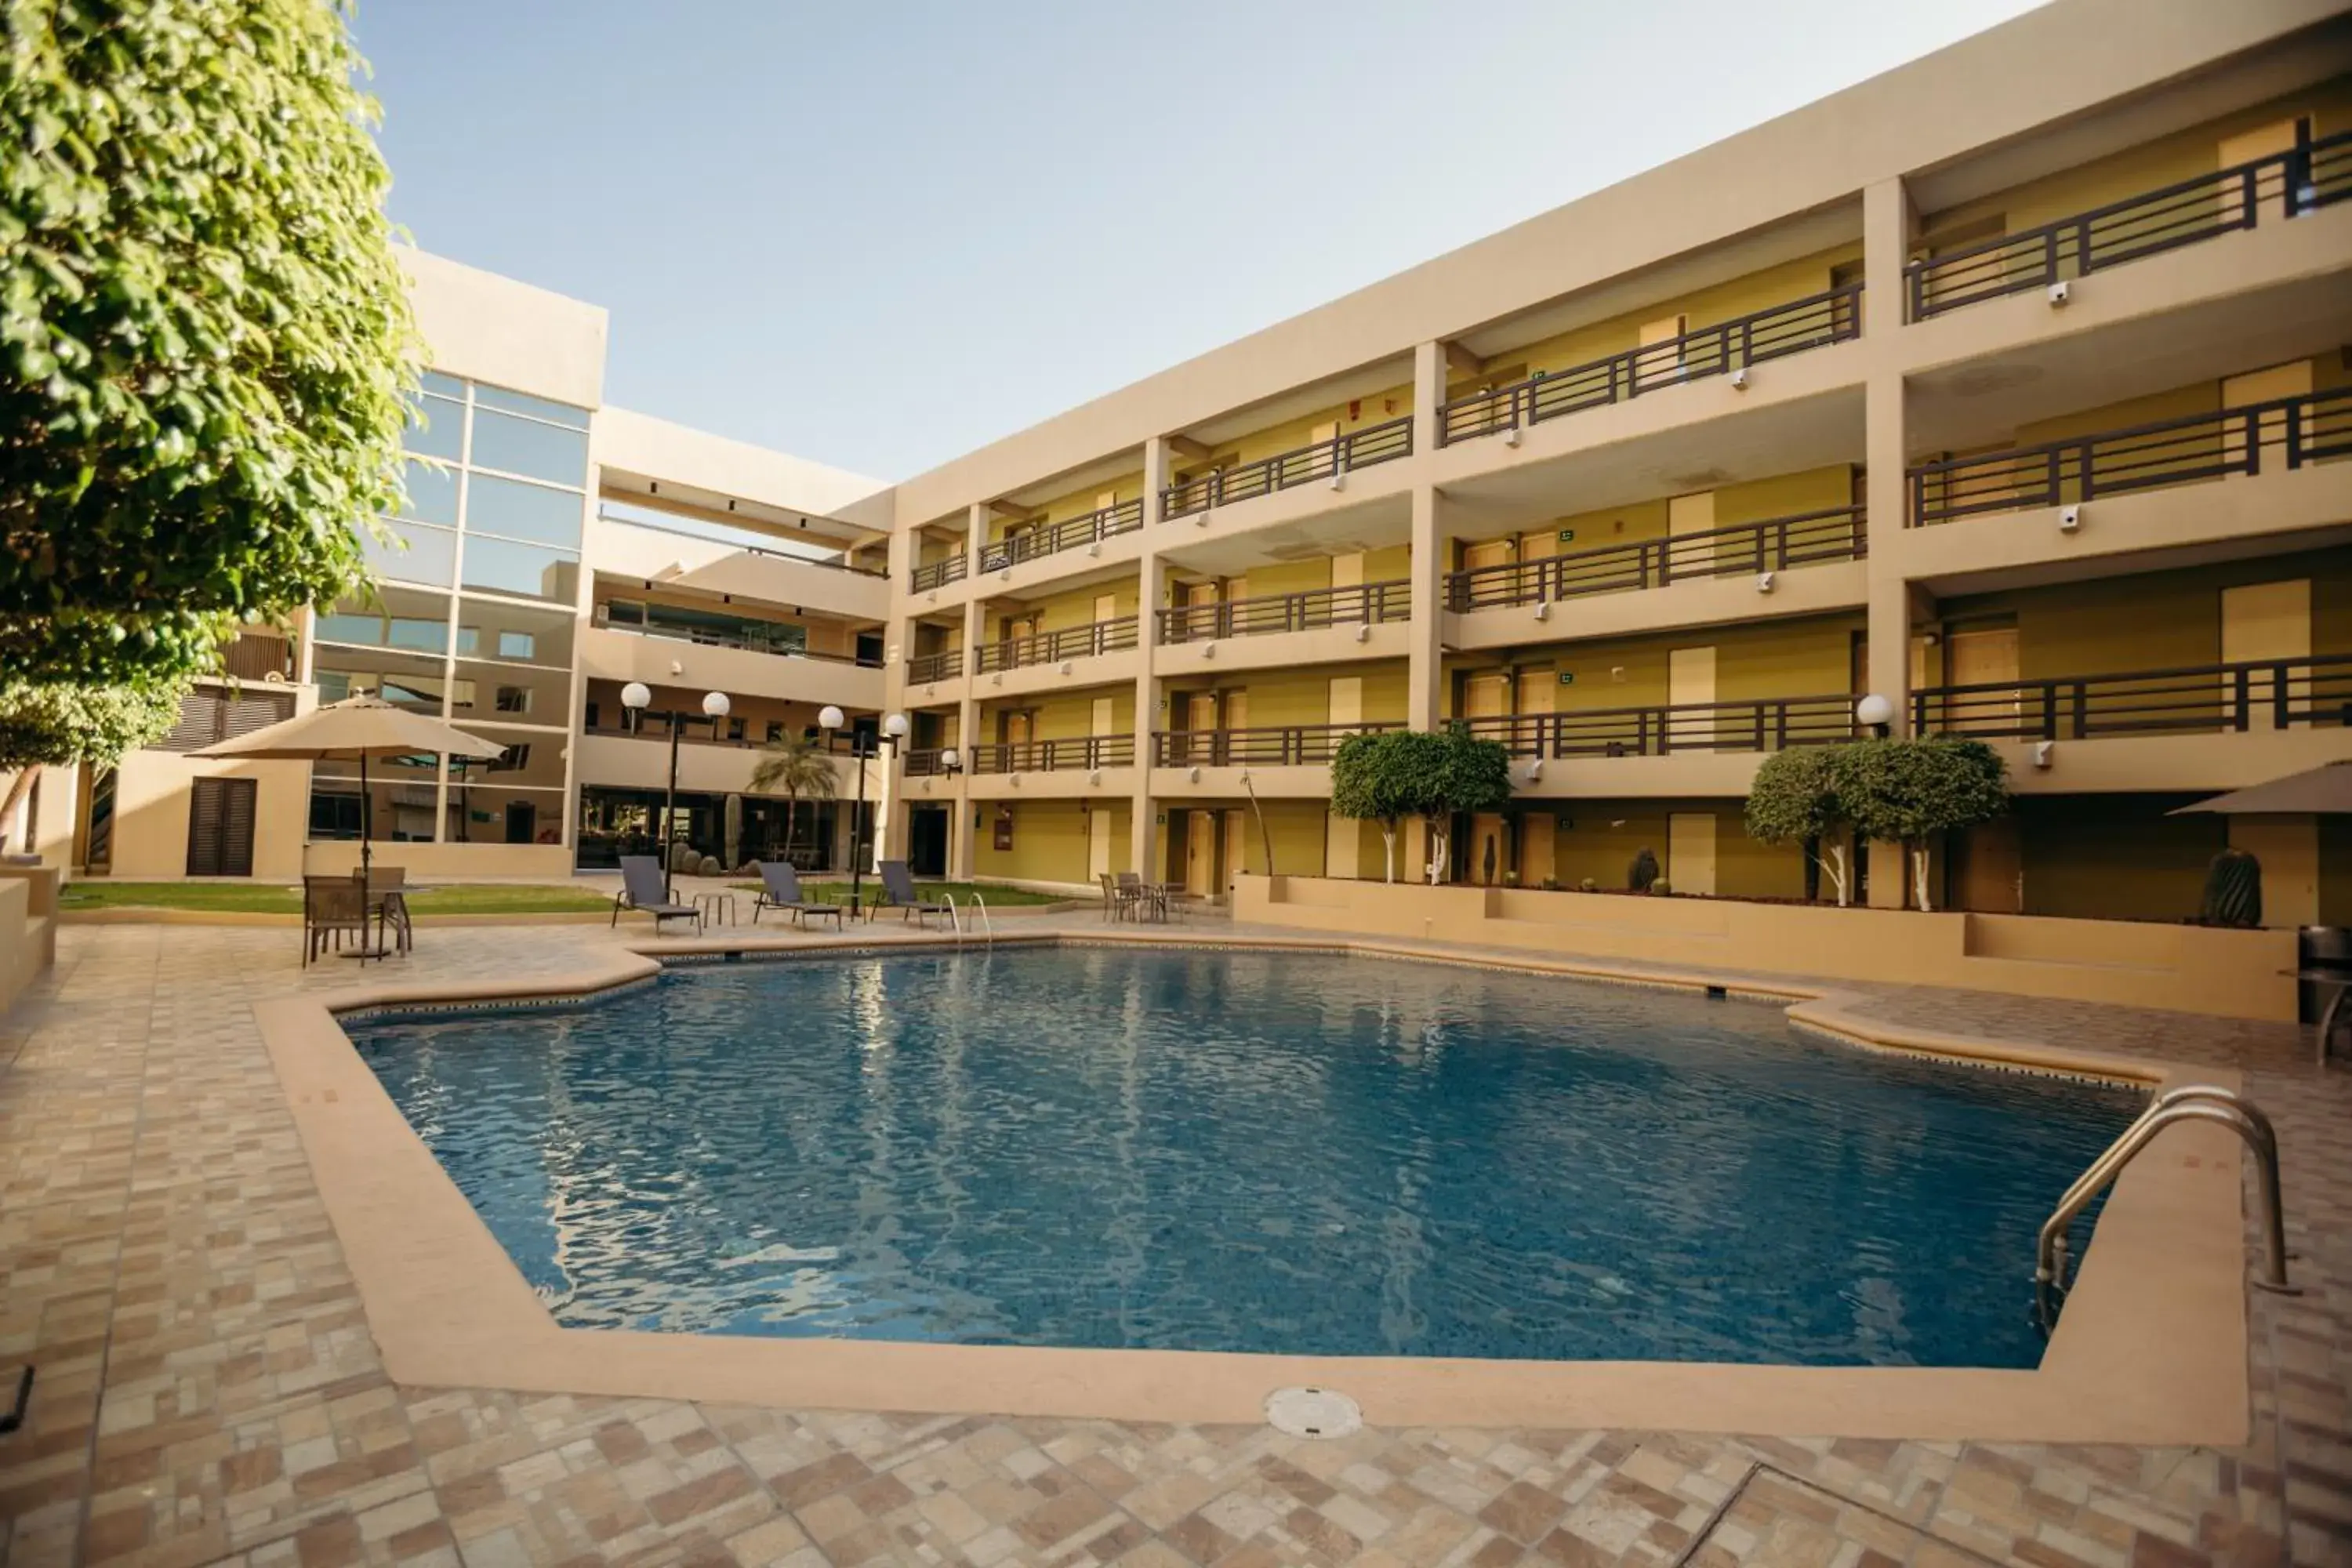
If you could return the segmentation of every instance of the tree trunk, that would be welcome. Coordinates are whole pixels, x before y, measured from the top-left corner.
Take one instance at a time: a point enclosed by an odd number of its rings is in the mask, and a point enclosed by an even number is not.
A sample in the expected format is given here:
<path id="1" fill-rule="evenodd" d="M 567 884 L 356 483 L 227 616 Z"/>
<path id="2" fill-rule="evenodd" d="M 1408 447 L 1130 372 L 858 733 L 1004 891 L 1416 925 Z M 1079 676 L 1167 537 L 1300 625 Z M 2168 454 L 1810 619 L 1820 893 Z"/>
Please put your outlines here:
<path id="1" fill-rule="evenodd" d="M 1391 885 L 1395 882 L 1396 838 L 1396 825 L 1392 822 L 1385 822 L 1382 827 L 1385 855 L 1385 880 Z"/>
<path id="2" fill-rule="evenodd" d="M 1824 846 L 1824 854 L 1819 858 L 1819 862 L 1831 877 L 1835 891 L 1837 908 L 1849 907 L 1849 887 L 1844 860 L 1844 850 L 1842 845 L 1831 844 Z"/>
<path id="3" fill-rule="evenodd" d="M 780 858 L 787 864 L 791 863 L 793 841 L 796 819 L 796 792 L 788 791 L 785 829 Z"/>
<path id="4" fill-rule="evenodd" d="M 0 851 L 6 851 L 13 826 L 15 814 L 38 774 L 38 764 L 30 764 L 18 771 L 11 784 L 5 803 L 0 803 Z M 37 847 L 29 844 L 24 847 L 28 852 Z"/>
<path id="5" fill-rule="evenodd" d="M 1913 847 L 1910 852 L 1916 886 L 1917 907 L 1923 912 L 1933 912 L 1928 881 L 1930 852 L 1925 845 Z"/>

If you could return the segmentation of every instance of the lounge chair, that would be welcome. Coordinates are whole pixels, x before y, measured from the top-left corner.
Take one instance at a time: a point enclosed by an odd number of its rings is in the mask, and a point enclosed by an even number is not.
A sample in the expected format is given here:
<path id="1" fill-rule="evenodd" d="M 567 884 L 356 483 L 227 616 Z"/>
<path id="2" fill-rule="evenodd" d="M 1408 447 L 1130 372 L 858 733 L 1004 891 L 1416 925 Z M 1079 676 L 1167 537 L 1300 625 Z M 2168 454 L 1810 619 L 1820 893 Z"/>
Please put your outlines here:
<path id="1" fill-rule="evenodd" d="M 695 906 L 667 901 L 659 860 L 654 856 L 625 856 L 618 858 L 624 886 L 616 894 L 610 925 L 616 925 L 618 915 L 625 909 L 653 915 L 658 935 L 663 921 L 669 919 L 693 920 L 699 931 L 703 922 L 701 913 Z"/>
<path id="2" fill-rule="evenodd" d="M 920 926 L 932 915 L 952 915 L 951 906 L 943 902 L 933 902 L 921 900 L 917 893 L 908 864 L 902 860 L 887 860 L 880 862 L 879 872 L 887 901 L 903 908 L 902 920 L 912 919 Z"/>
<path id="3" fill-rule="evenodd" d="M 764 886 L 754 903 L 753 923 L 757 925 L 761 910 L 774 908 L 790 911 L 795 923 L 804 923 L 807 915 L 831 916 L 840 927 L 845 911 L 841 904 L 813 902 L 805 899 L 794 867 L 784 861 L 761 862 L 758 868 Z"/>

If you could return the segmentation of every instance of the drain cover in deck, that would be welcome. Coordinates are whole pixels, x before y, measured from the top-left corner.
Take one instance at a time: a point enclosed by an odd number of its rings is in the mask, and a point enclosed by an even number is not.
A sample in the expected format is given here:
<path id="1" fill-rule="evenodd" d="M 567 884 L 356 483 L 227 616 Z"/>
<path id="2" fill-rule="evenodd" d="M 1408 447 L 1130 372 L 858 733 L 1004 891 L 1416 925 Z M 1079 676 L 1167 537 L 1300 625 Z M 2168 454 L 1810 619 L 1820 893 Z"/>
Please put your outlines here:
<path id="1" fill-rule="evenodd" d="M 1267 1422 L 1277 1430 L 1290 1436 L 1326 1439 L 1348 1436 L 1361 1429 L 1362 1416 L 1357 1402 L 1344 1394 L 1324 1388 L 1294 1386 L 1275 1390 L 1265 1401 Z"/>

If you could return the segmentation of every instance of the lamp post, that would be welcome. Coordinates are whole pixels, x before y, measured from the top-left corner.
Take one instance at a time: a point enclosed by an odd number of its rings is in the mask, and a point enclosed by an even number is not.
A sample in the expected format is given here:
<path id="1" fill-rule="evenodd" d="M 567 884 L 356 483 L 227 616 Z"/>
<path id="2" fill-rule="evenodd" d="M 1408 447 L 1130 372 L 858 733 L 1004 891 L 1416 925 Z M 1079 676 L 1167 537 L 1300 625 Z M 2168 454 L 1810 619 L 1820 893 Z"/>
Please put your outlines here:
<path id="1" fill-rule="evenodd" d="M 853 818 L 851 852 L 853 880 L 850 909 L 853 918 L 862 913 L 862 877 L 865 862 L 863 836 L 866 787 L 865 752 L 859 749 L 853 731 L 853 756 L 859 761 L 856 795 Z M 899 741 L 909 731 L 910 724 L 904 713 L 892 712 L 882 721 L 880 739 L 887 745 L 894 759 Z M 829 704 L 820 710 L 818 725 L 829 733 L 840 731 L 847 721 L 840 707 Z"/>
<path id="2" fill-rule="evenodd" d="M 664 879 L 664 896 L 666 902 L 671 896 L 675 798 L 678 767 L 680 728 L 680 714 L 675 709 L 666 714 L 670 731 L 668 772 L 659 842 Z M 624 687 L 621 696 L 623 706 L 636 717 L 638 726 L 653 697 L 648 686 L 634 680 Z M 701 703 L 702 712 L 715 721 L 728 715 L 732 705 L 725 693 L 714 691 L 706 693 Z"/>

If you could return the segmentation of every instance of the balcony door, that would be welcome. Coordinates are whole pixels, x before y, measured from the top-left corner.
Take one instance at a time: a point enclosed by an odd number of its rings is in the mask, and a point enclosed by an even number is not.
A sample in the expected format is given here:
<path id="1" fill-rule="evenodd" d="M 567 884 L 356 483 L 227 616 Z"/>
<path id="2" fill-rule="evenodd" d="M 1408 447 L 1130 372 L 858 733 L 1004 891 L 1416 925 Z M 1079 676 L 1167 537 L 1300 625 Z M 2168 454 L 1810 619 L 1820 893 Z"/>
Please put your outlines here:
<path id="1" fill-rule="evenodd" d="M 1717 568 L 1717 543 L 1711 539 L 1685 546 L 1678 544 L 1685 536 L 1710 533 L 1716 527 L 1716 496 L 1712 490 L 1674 497 L 1668 500 L 1668 527 L 1670 541 L 1670 569 L 1661 578 L 1711 575 Z"/>
<path id="2" fill-rule="evenodd" d="M 2245 423 L 2231 421 L 2224 431 L 2222 458 L 2232 468 L 2224 479 L 2242 481 L 2247 476 L 2237 466 L 2247 461 L 2249 437 L 2260 445 L 2255 467 L 2263 472 L 2280 471 L 2284 466 L 2288 411 L 2279 410 L 2264 413 Z M 2228 409 L 2310 395 L 2314 389 L 2314 363 L 2306 358 L 2225 379 L 2221 384 L 2221 405 Z"/>
<path id="3" fill-rule="evenodd" d="M 1106 809 L 1097 808 L 1087 811 L 1088 879 L 1099 884 L 1099 879 L 1111 872 L 1113 821 L 1110 812 Z"/>
<path id="4" fill-rule="evenodd" d="M 1711 812 L 1669 814 L 1669 836 L 1666 878 L 1675 893 L 1713 895 L 1717 890 L 1717 816 Z"/>
<path id="5" fill-rule="evenodd" d="M 2307 578 L 2226 588 L 2221 594 L 2221 661 L 2227 665 L 2308 659 L 2311 652 L 2311 583 Z M 2247 728 L 2257 732 L 2277 729 L 2280 673 L 2257 668 L 2250 674 Z M 2293 713 L 2307 712 L 2310 698 L 2308 675 L 2292 670 L 2286 674 L 2284 696 Z M 2236 679 L 2224 677 L 2224 700 L 2230 718 L 2225 721 L 2234 726 Z M 2305 728 L 2308 721 L 2296 716 L 2285 727 Z"/>
<path id="6" fill-rule="evenodd" d="M 2220 140 L 2216 168 L 2225 170 L 2294 151 L 2305 132 L 2306 122 L 2293 117 Z M 2218 194 L 2219 218 L 2227 224 L 2243 221 L 2244 187 L 2239 181 L 2225 182 Z M 2276 165 L 2262 172 L 2257 184 L 2257 200 L 2263 207 L 2274 209 L 2284 197 L 2284 181 L 2280 169 Z"/>
<path id="7" fill-rule="evenodd" d="M 1681 380 L 1685 372 L 1684 345 L 1678 342 L 1687 331 L 1687 316 L 1679 314 L 1644 323 L 1640 329 L 1635 384 L 1639 391 Z"/>
<path id="8" fill-rule="evenodd" d="M 1192 810 L 1186 813 L 1184 885 L 1187 891 L 1200 897 L 1211 897 L 1215 891 L 1215 856 L 1218 814 L 1205 810 Z"/>
<path id="9" fill-rule="evenodd" d="M 1717 649 L 1712 646 L 1671 649 L 1669 656 L 1669 706 L 1664 736 L 1666 750 L 1715 750 L 1719 719 L 1712 706 L 1717 699 Z"/>
<path id="10" fill-rule="evenodd" d="M 1956 733 L 2016 734 L 2021 722 L 2021 693 L 2014 684 L 2019 679 L 2019 647 L 2017 628 L 2010 626 L 1956 632 L 1946 640 L 1946 660 L 1948 684 L 1955 686 L 2006 685 L 2008 689 L 1969 693 L 1948 701 L 1943 728 Z"/>

